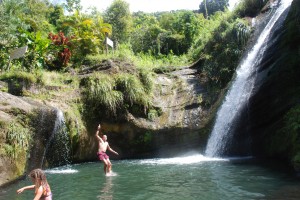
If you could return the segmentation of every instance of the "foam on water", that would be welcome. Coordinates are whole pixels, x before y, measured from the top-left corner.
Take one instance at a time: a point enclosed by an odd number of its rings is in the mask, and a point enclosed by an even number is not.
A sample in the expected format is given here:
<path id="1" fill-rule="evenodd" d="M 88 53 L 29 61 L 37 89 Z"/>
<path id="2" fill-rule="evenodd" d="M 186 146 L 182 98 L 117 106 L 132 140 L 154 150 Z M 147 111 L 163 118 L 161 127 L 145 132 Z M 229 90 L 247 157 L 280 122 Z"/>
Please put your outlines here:
<path id="1" fill-rule="evenodd" d="M 158 159 L 149 159 L 141 160 L 140 163 L 143 164 L 157 164 L 161 165 L 168 164 L 191 164 L 204 162 L 219 161 L 229 161 L 229 159 L 218 158 L 208 157 L 199 154 L 195 155 L 182 157 L 166 158 Z"/>
<path id="2" fill-rule="evenodd" d="M 118 174 L 112 171 L 111 172 L 106 174 L 107 177 L 115 176 L 119 175 Z"/>
<path id="3" fill-rule="evenodd" d="M 78 173 L 78 170 L 72 169 L 60 169 L 56 168 L 58 169 L 51 169 L 45 170 L 46 173 L 51 174 L 71 174 Z"/>

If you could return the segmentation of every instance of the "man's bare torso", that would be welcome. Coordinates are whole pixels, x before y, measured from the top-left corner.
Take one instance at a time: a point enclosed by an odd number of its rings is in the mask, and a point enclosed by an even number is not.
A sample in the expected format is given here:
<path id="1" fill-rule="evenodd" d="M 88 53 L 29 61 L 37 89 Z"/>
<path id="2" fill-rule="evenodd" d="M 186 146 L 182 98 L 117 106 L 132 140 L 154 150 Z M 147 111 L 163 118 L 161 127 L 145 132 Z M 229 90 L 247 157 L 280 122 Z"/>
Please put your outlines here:
<path id="1" fill-rule="evenodd" d="M 100 142 L 99 140 L 98 147 L 98 152 L 106 152 L 106 151 L 108 147 L 108 142 Z"/>

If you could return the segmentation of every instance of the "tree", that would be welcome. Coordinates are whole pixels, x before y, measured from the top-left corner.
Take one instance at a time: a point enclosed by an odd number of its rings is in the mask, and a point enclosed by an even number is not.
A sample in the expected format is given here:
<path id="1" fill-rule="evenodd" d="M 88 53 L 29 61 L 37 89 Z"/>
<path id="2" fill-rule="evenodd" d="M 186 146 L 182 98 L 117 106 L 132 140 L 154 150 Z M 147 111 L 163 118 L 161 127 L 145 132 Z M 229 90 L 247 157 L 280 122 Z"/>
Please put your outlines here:
<path id="1" fill-rule="evenodd" d="M 104 18 L 106 22 L 112 25 L 112 39 L 121 43 L 126 43 L 129 39 L 129 35 L 132 24 L 132 17 L 129 8 L 129 4 L 123 0 L 114 0 L 110 7 L 105 11 Z"/>
<path id="2" fill-rule="evenodd" d="M 105 34 L 111 34 L 111 25 L 103 22 L 102 16 L 97 16 L 93 19 L 86 15 L 79 12 L 80 11 L 75 11 L 73 15 L 67 17 L 64 21 L 62 26 L 64 33 L 69 36 L 74 36 L 74 39 L 72 41 L 74 50 L 74 54 L 75 54 L 73 58 L 76 60 L 80 60 L 89 54 L 99 53 L 100 49 L 103 45 Z"/>
<path id="3" fill-rule="evenodd" d="M 40 67 L 40 62 L 38 57 L 42 57 L 45 51 L 45 47 L 47 46 L 47 40 L 46 38 L 49 31 L 53 29 L 53 26 L 48 23 L 47 16 L 46 18 L 49 8 L 49 3 L 45 0 L 4 0 L 1 2 L 0 11 L 0 67 L 7 61 L 9 53 L 12 49 L 26 45 L 29 47 L 25 61 L 22 65 L 26 65 L 26 59 L 27 59 L 31 66 L 39 65 Z"/>
<path id="4" fill-rule="evenodd" d="M 218 11 L 225 11 L 225 10 L 229 5 L 229 0 L 203 0 L 199 6 L 199 12 L 205 14 L 203 15 L 207 18 L 211 15 Z"/>
<path id="5" fill-rule="evenodd" d="M 187 51 L 193 42 L 196 35 L 198 35 L 200 22 L 196 14 L 191 11 L 178 11 L 173 13 L 163 13 L 159 21 L 160 26 L 168 32 L 163 33 L 165 34 L 160 35 L 160 40 L 162 51 L 160 53 L 167 54 L 171 51 L 177 55 L 179 55 L 187 52 Z"/>
<path id="6" fill-rule="evenodd" d="M 207 3 L 207 0 L 204 0 L 203 2 L 204 8 L 204 12 L 205 10 L 204 14 L 205 18 L 208 18 Z"/>
<path id="7" fill-rule="evenodd" d="M 57 21 L 63 18 L 64 14 L 63 7 L 59 5 L 55 5 L 55 6 L 51 8 L 49 14 L 48 19 L 49 17 L 49 22 L 55 26 L 57 26 Z"/>
<path id="8" fill-rule="evenodd" d="M 80 2 L 82 1 L 78 0 L 66 0 L 66 4 L 65 2 L 64 6 L 69 13 L 74 12 L 74 10 L 79 10 L 77 11 L 81 10 L 82 6 L 81 8 Z"/>

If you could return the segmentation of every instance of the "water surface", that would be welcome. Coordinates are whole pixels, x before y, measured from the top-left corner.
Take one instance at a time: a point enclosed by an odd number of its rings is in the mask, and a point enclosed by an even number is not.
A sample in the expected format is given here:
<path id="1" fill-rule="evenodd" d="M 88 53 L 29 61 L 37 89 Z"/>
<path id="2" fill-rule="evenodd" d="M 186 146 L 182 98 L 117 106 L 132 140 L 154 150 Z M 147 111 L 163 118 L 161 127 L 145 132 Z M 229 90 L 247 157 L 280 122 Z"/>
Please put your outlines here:
<path id="1" fill-rule="evenodd" d="M 113 161 L 113 169 L 115 176 L 108 177 L 103 174 L 103 166 L 101 162 L 79 164 L 46 170 L 47 177 L 52 189 L 54 200 L 92 200 L 96 199 L 107 200 L 160 200 L 164 199 L 183 200 L 214 200 L 220 199 L 224 200 L 267 199 L 285 199 L 289 200 L 300 199 L 300 181 L 285 172 L 269 169 L 249 162 L 248 158 L 244 159 L 224 159 L 208 158 L 200 155 L 162 159 L 127 160 Z M 33 191 L 25 191 L 20 195 L 16 195 L 16 189 L 32 183 L 26 179 L 4 188 L 0 188 L 0 199 L 17 200 L 33 199 Z"/>

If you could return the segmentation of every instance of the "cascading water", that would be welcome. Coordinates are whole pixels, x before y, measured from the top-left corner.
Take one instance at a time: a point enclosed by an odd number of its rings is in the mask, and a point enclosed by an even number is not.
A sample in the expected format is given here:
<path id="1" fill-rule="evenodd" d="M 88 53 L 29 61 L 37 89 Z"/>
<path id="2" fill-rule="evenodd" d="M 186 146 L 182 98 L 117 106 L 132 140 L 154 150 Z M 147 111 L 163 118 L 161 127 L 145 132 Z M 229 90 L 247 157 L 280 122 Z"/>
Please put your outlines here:
<path id="1" fill-rule="evenodd" d="M 68 135 L 66 128 L 63 114 L 61 110 L 55 109 L 56 114 L 56 118 L 54 126 L 52 133 L 47 142 L 42 160 L 42 166 L 46 165 L 45 160 L 46 158 L 47 162 L 47 165 L 54 166 L 59 166 L 63 165 L 68 164 L 70 163 L 69 159 L 70 155 L 69 144 L 70 143 Z"/>
<path id="2" fill-rule="evenodd" d="M 260 62 L 267 46 L 267 39 L 274 25 L 279 18 L 282 14 L 291 4 L 293 0 L 282 0 L 279 6 L 276 10 L 273 15 L 264 29 L 261 33 L 256 43 L 252 49 L 241 63 L 236 73 L 236 77 L 224 100 L 222 105 L 218 111 L 216 119 L 210 138 L 209 138 L 205 153 L 208 156 L 219 156 L 225 151 L 227 146 L 232 138 L 232 129 L 234 125 L 234 121 L 243 107 L 244 107 L 252 92 L 253 86 L 255 80 L 255 76 L 251 76 L 255 71 L 256 67 Z"/>

